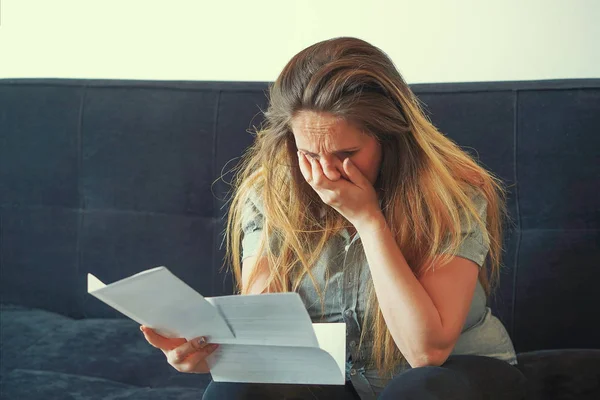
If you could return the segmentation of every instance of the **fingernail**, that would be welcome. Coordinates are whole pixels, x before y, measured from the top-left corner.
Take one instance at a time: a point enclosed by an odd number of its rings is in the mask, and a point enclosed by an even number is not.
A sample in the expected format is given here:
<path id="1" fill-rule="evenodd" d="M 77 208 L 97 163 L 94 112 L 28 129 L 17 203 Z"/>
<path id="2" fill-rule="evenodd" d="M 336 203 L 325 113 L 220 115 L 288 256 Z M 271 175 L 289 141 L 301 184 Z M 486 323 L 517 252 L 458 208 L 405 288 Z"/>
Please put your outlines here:
<path id="1" fill-rule="evenodd" d="M 140 326 L 140 331 L 144 332 L 144 327 L 142 326 Z"/>
<path id="2" fill-rule="evenodd" d="M 218 348 L 220 346 L 217 344 L 212 344 L 211 346 L 211 350 L 214 350 Z"/>

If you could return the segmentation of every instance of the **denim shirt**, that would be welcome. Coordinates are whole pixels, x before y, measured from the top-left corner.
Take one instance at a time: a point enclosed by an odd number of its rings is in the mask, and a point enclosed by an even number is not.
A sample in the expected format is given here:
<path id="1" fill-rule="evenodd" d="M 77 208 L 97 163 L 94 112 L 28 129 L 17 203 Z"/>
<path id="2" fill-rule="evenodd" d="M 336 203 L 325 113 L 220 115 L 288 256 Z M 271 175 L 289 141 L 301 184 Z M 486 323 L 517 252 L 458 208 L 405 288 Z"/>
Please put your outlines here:
<path id="1" fill-rule="evenodd" d="M 351 382 L 362 400 L 375 399 L 392 377 L 380 377 L 376 370 L 367 368 L 373 342 L 367 338 L 359 345 L 368 297 L 368 285 L 371 278 L 369 266 L 357 232 L 352 239 L 346 229 L 330 239 L 317 262 L 313 267 L 312 273 L 324 297 L 324 309 L 317 291 L 309 277 L 304 277 L 298 291 L 313 322 L 346 322 L 346 380 Z M 485 292 L 478 280 L 463 330 L 450 355 L 464 354 L 481 355 L 500 359 L 512 364 L 516 364 L 516 354 L 511 340 L 505 328 L 487 306 Z M 242 241 L 243 258 L 256 255 L 262 232 L 263 210 L 260 199 L 255 193 L 250 195 L 242 216 L 242 227 L 244 234 Z M 482 232 L 475 223 L 469 230 L 463 221 L 463 241 L 457 255 L 473 261 L 482 267 L 489 248 L 489 240 L 486 232 Z M 481 217 L 485 222 L 487 205 L 484 196 L 477 195 L 473 198 Z M 394 373 L 399 373 L 411 367 L 400 365 Z M 326 276 L 330 279 L 326 285 Z"/>

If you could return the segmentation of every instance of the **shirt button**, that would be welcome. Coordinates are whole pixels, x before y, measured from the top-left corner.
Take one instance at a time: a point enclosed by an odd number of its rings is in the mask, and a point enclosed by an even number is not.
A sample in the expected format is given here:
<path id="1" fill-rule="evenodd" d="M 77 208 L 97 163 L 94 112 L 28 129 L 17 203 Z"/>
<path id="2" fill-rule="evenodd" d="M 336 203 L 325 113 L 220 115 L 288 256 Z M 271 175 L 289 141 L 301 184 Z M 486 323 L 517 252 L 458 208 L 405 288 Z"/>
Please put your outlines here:
<path id="1" fill-rule="evenodd" d="M 352 347 L 356 346 L 356 342 L 355 341 L 351 341 L 350 344 L 351 348 Z"/>
<path id="2" fill-rule="evenodd" d="M 351 310 L 346 310 L 345 312 L 345 316 L 349 318 L 351 318 L 353 315 L 353 311 Z"/>
<path id="3" fill-rule="evenodd" d="M 351 369 L 350 371 L 350 375 L 354 376 L 354 374 L 355 376 L 357 372 L 356 369 Z"/>

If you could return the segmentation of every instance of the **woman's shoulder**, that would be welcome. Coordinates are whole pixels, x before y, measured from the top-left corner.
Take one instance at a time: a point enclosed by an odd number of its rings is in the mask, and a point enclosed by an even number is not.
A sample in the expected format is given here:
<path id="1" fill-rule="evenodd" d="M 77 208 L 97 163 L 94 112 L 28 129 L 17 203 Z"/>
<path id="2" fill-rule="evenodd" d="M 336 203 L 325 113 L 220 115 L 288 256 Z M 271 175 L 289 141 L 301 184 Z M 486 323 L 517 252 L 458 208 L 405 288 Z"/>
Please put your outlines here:
<path id="1" fill-rule="evenodd" d="M 262 187 L 258 184 L 254 184 L 249 186 L 245 193 L 242 203 L 246 208 L 250 207 L 255 209 L 261 213 L 264 213 L 264 204 L 262 194 Z"/>
<path id="2" fill-rule="evenodd" d="M 469 197 L 470 204 L 466 205 L 459 205 L 459 212 L 461 233 L 473 232 L 484 228 L 475 222 L 476 218 L 480 218 L 484 224 L 486 223 L 488 206 L 488 202 L 486 196 L 480 188 L 473 186 L 469 186 L 464 189 L 464 193 Z"/>
<path id="3" fill-rule="evenodd" d="M 466 187 L 465 192 L 469 197 L 474 207 L 480 215 L 486 212 L 488 203 L 487 199 L 484 193 L 481 188 L 474 186 L 470 185 Z"/>

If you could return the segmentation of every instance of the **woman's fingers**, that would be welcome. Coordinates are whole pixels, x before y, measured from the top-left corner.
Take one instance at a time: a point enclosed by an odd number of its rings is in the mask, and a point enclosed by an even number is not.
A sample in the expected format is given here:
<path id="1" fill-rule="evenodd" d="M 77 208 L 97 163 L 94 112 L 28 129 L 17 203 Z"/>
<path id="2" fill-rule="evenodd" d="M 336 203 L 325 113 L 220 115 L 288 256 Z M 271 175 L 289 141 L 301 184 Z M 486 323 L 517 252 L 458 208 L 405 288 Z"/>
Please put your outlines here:
<path id="1" fill-rule="evenodd" d="M 304 153 L 298 151 L 299 160 L 299 164 L 302 174 L 311 187 L 315 190 L 323 202 L 328 205 L 335 207 L 339 203 L 339 199 L 341 187 L 346 184 L 351 184 L 344 179 L 340 179 L 343 175 L 336 169 L 335 174 L 330 177 L 325 174 L 320 162 L 312 158 L 307 157 Z M 335 168 L 335 166 L 329 165 L 325 168 Z"/>
<path id="2" fill-rule="evenodd" d="M 200 352 L 195 353 L 188 357 L 185 364 L 181 366 L 182 369 L 186 369 L 190 372 L 197 373 L 206 373 L 210 372 L 210 369 L 206 359 L 210 353 L 212 353 L 214 350 L 207 354 L 204 354 Z M 184 370 L 180 372 L 185 372 Z"/>
<path id="3" fill-rule="evenodd" d="M 336 157 L 331 163 L 331 159 L 326 160 L 324 159 L 320 162 L 324 176 L 329 180 L 334 182 L 339 180 L 343 176 L 338 168 L 337 164 L 341 164 Z"/>
<path id="4" fill-rule="evenodd" d="M 311 182 L 309 182 L 313 188 L 317 189 L 330 190 L 334 189 L 333 186 L 336 182 L 331 181 L 324 173 L 320 162 L 310 157 L 311 173 Z"/>
<path id="5" fill-rule="evenodd" d="M 319 162 L 318 162 L 312 158 L 310 158 L 311 172 L 312 180 L 312 184 L 315 186 L 321 186 L 323 183 L 323 175 L 321 167 Z"/>
<path id="6" fill-rule="evenodd" d="M 331 182 L 335 182 L 344 177 L 342 171 L 335 166 L 329 163 L 321 164 L 321 162 L 317 161 L 312 158 L 310 158 L 298 150 L 299 165 L 302 175 L 309 184 L 327 189 L 329 188 Z"/>
<path id="7" fill-rule="evenodd" d="M 196 338 L 186 342 L 171 350 L 167 356 L 169 363 L 173 362 L 178 363 L 184 360 L 191 354 L 206 347 L 207 343 L 206 338 L 200 337 L 201 338 Z"/>
<path id="8" fill-rule="evenodd" d="M 160 335 L 150 328 L 141 325 L 139 329 L 143 332 L 146 339 L 151 345 L 163 351 L 167 358 L 168 363 L 180 372 L 191 373 L 210 373 L 208 365 L 205 360 L 207 356 L 214 352 L 218 348 L 219 344 L 208 344 L 205 337 L 199 337 L 188 341 L 184 338 L 167 338 Z"/>
<path id="9" fill-rule="evenodd" d="M 312 168 L 305 154 L 299 151 L 298 152 L 299 166 L 302 174 L 305 180 L 310 184 L 312 180 Z"/>
<path id="10" fill-rule="evenodd" d="M 351 182 L 360 187 L 366 187 L 370 185 L 370 183 L 367 179 L 350 159 L 346 158 L 343 162 L 343 167 L 345 172 L 349 178 Z"/>
<path id="11" fill-rule="evenodd" d="M 320 163 L 303 153 L 298 151 L 299 160 L 299 164 L 302 174 L 307 182 L 313 187 L 318 186 L 323 184 L 324 180 L 324 175 Z"/>
<path id="12" fill-rule="evenodd" d="M 143 333 L 147 341 L 153 346 L 160 349 L 164 352 L 167 352 L 187 342 L 186 338 L 167 338 L 156 333 L 153 329 L 141 325 L 140 329 Z"/>
<path id="13" fill-rule="evenodd" d="M 206 373 L 210 371 L 205 359 L 218 348 L 218 344 L 208 344 L 204 343 L 198 347 L 198 344 L 193 344 L 197 340 L 192 340 L 187 343 L 171 351 L 167 355 L 167 360 L 170 365 L 174 367 L 177 371 L 187 373 Z"/>

